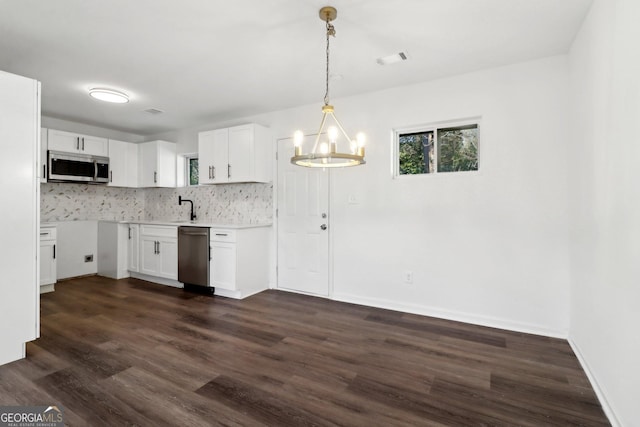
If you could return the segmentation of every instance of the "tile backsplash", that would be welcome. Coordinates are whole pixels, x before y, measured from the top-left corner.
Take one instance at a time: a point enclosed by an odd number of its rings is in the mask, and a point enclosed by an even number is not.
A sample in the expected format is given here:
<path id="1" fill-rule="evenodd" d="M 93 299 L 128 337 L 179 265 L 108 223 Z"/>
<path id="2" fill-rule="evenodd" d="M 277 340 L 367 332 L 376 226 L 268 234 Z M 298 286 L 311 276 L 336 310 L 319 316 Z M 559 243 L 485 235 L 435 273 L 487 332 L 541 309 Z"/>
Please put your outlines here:
<path id="1" fill-rule="evenodd" d="M 190 203 L 178 206 L 178 196 L 193 200 L 197 220 L 206 222 L 231 224 L 272 222 L 272 184 L 233 184 L 178 188 L 174 189 L 156 188 L 133 189 L 84 184 L 66 183 L 43 183 L 41 187 L 41 222 L 91 220 L 189 220 Z"/>
<path id="2" fill-rule="evenodd" d="M 145 189 L 145 219 L 150 220 L 189 220 L 190 204 L 178 205 L 178 196 L 192 200 L 198 221 L 225 224 L 248 224 L 272 222 L 272 184 L 265 184 L 254 183 L 250 184 L 233 184 L 187 187 L 172 189 Z"/>
<path id="3" fill-rule="evenodd" d="M 96 185 L 69 183 L 44 183 L 40 185 L 41 199 L 40 213 L 42 222 L 90 220 L 135 220 L 144 219 L 144 189 L 139 189 L 108 187 L 103 185 Z"/>

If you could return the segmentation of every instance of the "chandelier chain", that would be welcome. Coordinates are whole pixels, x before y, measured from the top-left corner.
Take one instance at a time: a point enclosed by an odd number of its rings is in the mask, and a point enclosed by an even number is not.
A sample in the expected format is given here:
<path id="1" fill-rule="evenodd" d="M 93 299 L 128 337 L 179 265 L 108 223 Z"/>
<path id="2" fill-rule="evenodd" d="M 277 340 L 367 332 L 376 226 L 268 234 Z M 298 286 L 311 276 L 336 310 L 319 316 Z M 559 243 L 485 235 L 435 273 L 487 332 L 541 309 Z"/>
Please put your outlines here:
<path id="1" fill-rule="evenodd" d="M 335 30 L 334 26 L 330 22 L 329 17 L 327 17 L 326 24 L 326 83 L 326 87 L 324 99 L 324 104 L 329 106 L 329 70 L 330 48 L 330 36 L 335 36 Z"/>

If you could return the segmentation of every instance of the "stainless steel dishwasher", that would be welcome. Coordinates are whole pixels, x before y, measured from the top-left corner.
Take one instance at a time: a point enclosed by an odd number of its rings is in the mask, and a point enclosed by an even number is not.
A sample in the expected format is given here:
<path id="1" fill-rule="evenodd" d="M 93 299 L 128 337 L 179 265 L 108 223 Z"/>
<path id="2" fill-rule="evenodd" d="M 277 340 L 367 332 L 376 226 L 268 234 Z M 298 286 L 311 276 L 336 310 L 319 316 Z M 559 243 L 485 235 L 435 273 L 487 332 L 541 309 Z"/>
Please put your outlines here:
<path id="1" fill-rule="evenodd" d="M 186 290 L 192 290 L 213 293 L 214 288 L 210 287 L 210 245 L 209 241 L 210 229 L 207 227 L 181 226 L 178 229 L 178 280 L 184 284 Z"/>

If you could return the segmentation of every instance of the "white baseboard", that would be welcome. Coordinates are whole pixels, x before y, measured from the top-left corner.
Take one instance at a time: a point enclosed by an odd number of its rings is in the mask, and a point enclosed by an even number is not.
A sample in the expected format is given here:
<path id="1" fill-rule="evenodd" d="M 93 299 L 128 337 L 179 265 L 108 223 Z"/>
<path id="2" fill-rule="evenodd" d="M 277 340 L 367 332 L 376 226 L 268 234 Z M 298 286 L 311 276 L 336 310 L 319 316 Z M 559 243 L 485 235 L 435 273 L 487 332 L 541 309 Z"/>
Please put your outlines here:
<path id="1" fill-rule="evenodd" d="M 434 317 L 484 326 L 501 329 L 556 338 L 567 339 L 568 331 L 564 331 L 549 329 L 535 325 L 504 319 L 485 316 L 481 316 L 460 312 L 445 310 L 433 307 L 419 305 L 396 303 L 380 299 L 357 296 L 346 294 L 334 294 L 333 299 L 344 302 L 409 313 Z"/>
<path id="2" fill-rule="evenodd" d="M 4 341 L 0 350 L 0 366 L 11 362 L 25 358 L 26 354 L 26 344 L 22 342 L 8 342 Z"/>
<path id="3" fill-rule="evenodd" d="M 50 292 L 54 292 L 55 290 L 55 284 L 49 284 L 45 285 L 40 285 L 40 294 L 48 293 Z"/>
<path id="4" fill-rule="evenodd" d="M 162 278 L 134 272 L 130 272 L 130 277 L 150 282 L 178 288 L 183 288 L 184 284 L 176 280 Z"/>
<path id="5" fill-rule="evenodd" d="M 606 398 L 604 393 L 598 383 L 595 377 L 581 351 L 579 346 L 569 337 L 567 340 L 588 378 L 592 386 L 609 421 L 613 427 L 622 427 L 622 425 L 616 417 L 614 412 Z"/>
<path id="6" fill-rule="evenodd" d="M 243 299 L 261 292 L 268 289 L 266 288 L 254 289 L 249 291 L 245 290 L 240 290 L 236 291 L 228 290 L 220 288 L 216 288 L 214 293 L 216 296 L 220 296 L 235 299 Z"/>

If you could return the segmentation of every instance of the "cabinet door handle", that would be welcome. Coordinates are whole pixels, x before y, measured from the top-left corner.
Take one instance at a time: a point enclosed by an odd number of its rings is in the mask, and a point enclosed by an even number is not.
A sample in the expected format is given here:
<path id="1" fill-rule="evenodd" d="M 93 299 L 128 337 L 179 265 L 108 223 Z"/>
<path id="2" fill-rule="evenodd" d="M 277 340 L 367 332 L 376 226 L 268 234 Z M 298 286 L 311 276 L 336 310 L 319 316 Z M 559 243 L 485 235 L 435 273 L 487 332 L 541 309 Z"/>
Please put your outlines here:
<path id="1" fill-rule="evenodd" d="M 231 166 L 232 165 L 228 164 L 228 178 L 231 178 Z"/>
<path id="2" fill-rule="evenodd" d="M 157 171 L 154 171 L 154 183 L 157 183 Z"/>
<path id="3" fill-rule="evenodd" d="M 217 233 L 214 235 L 219 236 L 228 236 L 228 234 L 226 233 Z"/>
<path id="4" fill-rule="evenodd" d="M 110 182 L 113 182 L 113 175 L 112 170 L 109 172 L 110 176 Z"/>
<path id="5" fill-rule="evenodd" d="M 80 137 L 76 137 L 76 149 L 79 150 L 80 150 Z"/>
<path id="6" fill-rule="evenodd" d="M 82 151 L 86 150 L 85 149 L 85 139 L 83 136 L 82 141 Z"/>
<path id="7" fill-rule="evenodd" d="M 43 173 L 42 178 L 45 179 L 46 179 L 46 165 L 43 164 Z"/>
<path id="8" fill-rule="evenodd" d="M 158 240 L 157 244 L 158 250 L 157 249 L 157 254 L 160 254 L 160 243 Z"/>
<path id="9" fill-rule="evenodd" d="M 212 166 L 212 179 L 215 179 L 216 178 L 215 171 L 215 166 Z"/>
<path id="10" fill-rule="evenodd" d="M 53 248 L 53 259 L 56 259 L 56 246 L 54 243 Z"/>
<path id="11" fill-rule="evenodd" d="M 131 227 L 129 227 L 128 230 L 128 239 L 131 240 Z"/>
<path id="12" fill-rule="evenodd" d="M 212 255 L 211 257 L 212 252 L 212 248 L 213 247 L 209 246 L 209 258 L 210 262 L 212 259 Z"/>

